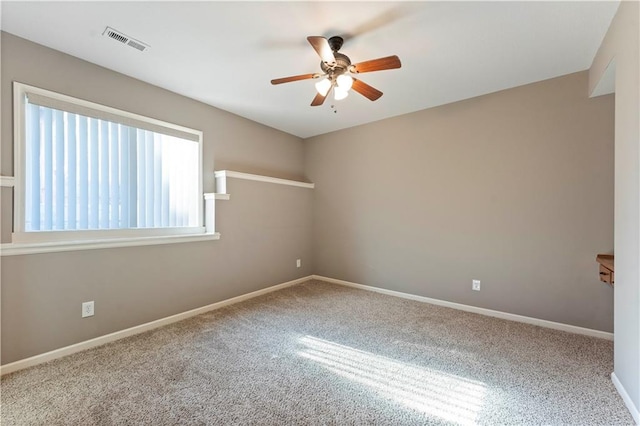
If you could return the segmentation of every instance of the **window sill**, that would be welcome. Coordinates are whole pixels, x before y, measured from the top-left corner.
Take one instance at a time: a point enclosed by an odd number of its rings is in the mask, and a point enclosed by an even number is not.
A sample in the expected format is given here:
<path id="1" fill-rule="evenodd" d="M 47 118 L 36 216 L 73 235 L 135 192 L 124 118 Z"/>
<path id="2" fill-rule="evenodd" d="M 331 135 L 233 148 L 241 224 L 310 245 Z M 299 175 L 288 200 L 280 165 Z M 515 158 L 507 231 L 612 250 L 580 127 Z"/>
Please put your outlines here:
<path id="1" fill-rule="evenodd" d="M 160 236 L 110 239 L 74 241 L 39 243 L 10 243 L 0 244 L 0 255 L 5 256 L 24 255 L 46 253 L 110 248 L 140 246 L 207 241 L 220 239 L 220 233 L 205 233 L 199 234 Z"/>

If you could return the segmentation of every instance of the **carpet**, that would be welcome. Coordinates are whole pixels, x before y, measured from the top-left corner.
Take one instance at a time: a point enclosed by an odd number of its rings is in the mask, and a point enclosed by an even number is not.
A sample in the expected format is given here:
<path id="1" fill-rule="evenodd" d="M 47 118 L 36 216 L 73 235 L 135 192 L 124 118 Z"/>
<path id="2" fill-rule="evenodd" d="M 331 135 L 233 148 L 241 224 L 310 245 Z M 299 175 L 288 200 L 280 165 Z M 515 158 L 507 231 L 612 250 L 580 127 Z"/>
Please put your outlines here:
<path id="1" fill-rule="evenodd" d="M 611 381 L 613 349 L 610 341 L 533 326 L 316 281 L 310 281 L 135 336 L 4 376 L 1 381 L 0 417 L 3 425 L 81 425 L 340 424 L 420 425 L 429 424 L 597 425 L 634 424 Z"/>

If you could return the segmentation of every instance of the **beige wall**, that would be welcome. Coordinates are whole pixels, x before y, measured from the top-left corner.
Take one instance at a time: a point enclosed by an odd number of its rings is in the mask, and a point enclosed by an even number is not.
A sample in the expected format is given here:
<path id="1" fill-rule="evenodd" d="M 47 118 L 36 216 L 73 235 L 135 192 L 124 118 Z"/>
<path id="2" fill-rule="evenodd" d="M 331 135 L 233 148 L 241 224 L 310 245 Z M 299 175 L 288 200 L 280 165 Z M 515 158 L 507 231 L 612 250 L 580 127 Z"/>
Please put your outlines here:
<path id="1" fill-rule="evenodd" d="M 2 364 L 34 355 L 300 277 L 312 274 L 311 244 L 312 190 L 231 179 L 228 185 L 233 199 L 217 203 L 217 228 L 223 236 L 219 241 L 5 257 L 1 259 L 1 287 Z M 204 191 L 215 191 L 213 171 L 225 168 L 286 178 L 303 178 L 303 142 L 295 137 L 8 34 L 2 32 L 1 49 L 1 86 L 2 92 L 1 175 L 12 175 L 12 141 L 11 84 L 14 80 L 204 131 Z M 5 242 L 10 234 L 6 228 L 11 216 L 10 189 L 2 188 L 2 235 Z M 81 301 L 95 300 L 96 315 L 88 320 L 80 317 Z M 303 267 L 299 269 L 294 265 L 297 258 L 303 258 Z"/>
<path id="2" fill-rule="evenodd" d="M 15 80 L 205 131 L 205 191 L 214 191 L 213 170 L 225 168 L 286 178 L 306 178 L 316 183 L 315 191 L 232 179 L 229 184 L 232 200 L 217 203 L 217 225 L 223 239 L 210 242 L 9 257 L 2 257 L 2 364 L 313 273 L 416 294 L 607 331 L 612 331 L 612 290 L 598 281 L 595 254 L 613 251 L 613 96 L 587 99 L 587 73 L 579 73 L 313 138 L 305 141 L 19 38 L 2 33 L 2 174 L 11 174 L 11 81 Z M 96 317 L 80 320 L 81 301 L 96 300 Z M 2 223 L 8 223 L 10 192 L 3 188 Z M 482 279 L 482 292 L 472 292 L 470 286 L 472 279 Z M 295 258 L 303 258 L 303 268 L 295 269 Z"/>
<path id="3" fill-rule="evenodd" d="M 314 245 L 315 273 L 352 282 L 600 330 L 613 331 L 613 290 L 599 281 L 595 254 L 613 251 L 613 97 L 587 98 L 588 74 L 583 72 L 307 139 L 306 160 L 307 176 L 316 183 L 314 213 Z M 471 291 L 472 278 L 482 280 L 481 292 Z"/>
<path id="4" fill-rule="evenodd" d="M 595 88 L 609 63 L 614 60 L 615 72 L 615 265 L 616 283 L 615 292 L 614 365 L 615 375 L 629 395 L 637 421 L 640 422 L 638 412 L 640 408 L 640 22 L 640 3 L 636 2 L 622 2 L 590 69 L 590 87 Z"/>

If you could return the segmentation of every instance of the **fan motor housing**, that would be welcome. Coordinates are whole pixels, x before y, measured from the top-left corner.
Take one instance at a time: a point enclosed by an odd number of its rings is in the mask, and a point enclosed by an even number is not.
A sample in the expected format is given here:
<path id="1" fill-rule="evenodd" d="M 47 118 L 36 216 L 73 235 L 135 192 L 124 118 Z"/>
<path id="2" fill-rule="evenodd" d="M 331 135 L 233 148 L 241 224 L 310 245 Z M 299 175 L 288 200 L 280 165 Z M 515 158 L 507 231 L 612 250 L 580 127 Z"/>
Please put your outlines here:
<path id="1" fill-rule="evenodd" d="M 334 51 L 334 56 L 336 60 L 336 64 L 332 66 L 327 65 L 323 62 L 320 63 L 320 66 L 323 72 L 329 74 L 341 74 L 347 71 L 351 63 L 350 59 L 345 55 Z"/>

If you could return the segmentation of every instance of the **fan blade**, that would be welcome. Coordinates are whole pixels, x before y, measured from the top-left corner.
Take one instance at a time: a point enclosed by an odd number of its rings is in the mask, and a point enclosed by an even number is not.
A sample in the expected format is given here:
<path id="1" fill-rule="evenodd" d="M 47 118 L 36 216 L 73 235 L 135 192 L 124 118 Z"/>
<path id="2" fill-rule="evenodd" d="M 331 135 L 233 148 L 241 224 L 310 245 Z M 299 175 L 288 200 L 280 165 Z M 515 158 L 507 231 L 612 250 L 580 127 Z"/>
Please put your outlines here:
<path id="1" fill-rule="evenodd" d="M 392 69 L 400 68 L 401 64 L 400 59 L 395 55 L 387 57 L 361 62 L 356 64 L 351 67 L 351 72 L 357 73 L 361 73 Z"/>
<path id="2" fill-rule="evenodd" d="M 323 61 L 329 65 L 335 65 L 336 63 L 335 57 L 328 42 L 326 38 L 319 36 L 308 36 L 307 39 Z"/>
<path id="3" fill-rule="evenodd" d="M 304 75 L 300 75 L 282 78 L 276 79 L 271 80 L 271 84 L 275 85 L 290 82 L 309 79 L 315 78 L 316 74 L 302 74 Z"/>
<path id="4" fill-rule="evenodd" d="M 327 95 L 323 95 L 319 93 L 317 93 L 313 100 L 311 104 L 311 106 L 319 106 L 323 104 L 329 92 L 328 91 Z"/>
<path id="5" fill-rule="evenodd" d="M 363 82 L 359 80 L 354 78 L 353 80 L 352 89 L 369 99 L 369 100 L 374 101 L 380 98 L 383 94 L 382 92 Z"/>

